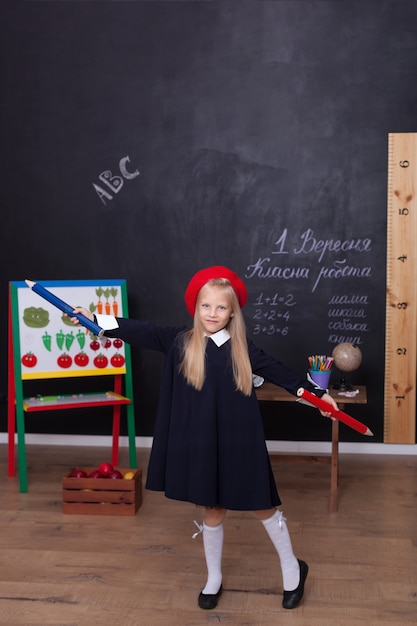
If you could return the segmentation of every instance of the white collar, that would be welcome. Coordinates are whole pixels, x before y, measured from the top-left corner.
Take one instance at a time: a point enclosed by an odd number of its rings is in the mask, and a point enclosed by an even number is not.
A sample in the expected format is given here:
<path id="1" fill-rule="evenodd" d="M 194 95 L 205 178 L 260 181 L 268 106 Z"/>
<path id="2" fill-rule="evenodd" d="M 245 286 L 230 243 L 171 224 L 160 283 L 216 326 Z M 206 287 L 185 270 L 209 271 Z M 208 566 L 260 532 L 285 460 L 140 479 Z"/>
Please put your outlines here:
<path id="1" fill-rule="evenodd" d="M 229 331 L 225 328 L 224 328 L 219 331 L 211 335 L 205 335 L 207 336 L 214 341 L 214 343 L 218 346 L 216 347 L 220 347 L 230 339 L 230 335 Z"/>

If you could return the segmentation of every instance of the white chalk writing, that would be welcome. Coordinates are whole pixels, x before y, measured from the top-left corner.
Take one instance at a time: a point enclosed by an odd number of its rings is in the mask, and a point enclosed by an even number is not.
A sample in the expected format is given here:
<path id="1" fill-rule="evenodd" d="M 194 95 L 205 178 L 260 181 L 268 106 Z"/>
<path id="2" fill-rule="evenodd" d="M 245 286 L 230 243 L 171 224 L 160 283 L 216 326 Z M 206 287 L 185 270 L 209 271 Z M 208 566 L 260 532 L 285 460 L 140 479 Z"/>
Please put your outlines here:
<path id="1" fill-rule="evenodd" d="M 372 239 L 367 237 L 327 238 L 319 239 L 311 228 L 304 229 L 295 241 L 291 241 L 289 229 L 285 228 L 274 239 L 274 245 L 268 254 L 259 256 L 246 266 L 245 278 L 254 280 L 281 281 L 286 284 L 302 283 L 312 293 L 320 293 L 321 289 L 340 285 L 346 279 L 351 285 L 360 281 L 362 291 L 364 283 L 372 278 L 372 266 L 368 263 L 362 263 L 362 257 L 372 251 Z M 363 335 L 369 333 L 370 329 L 367 317 L 366 308 L 370 303 L 368 295 L 356 292 L 330 296 L 328 301 L 327 326 L 330 333 L 328 339 L 329 343 L 349 342 L 358 345 L 363 344 Z M 270 335 L 279 333 L 284 336 L 289 333 L 290 315 L 289 307 L 296 304 L 296 298 L 293 294 L 261 292 L 253 303 L 255 307 L 253 317 L 255 323 L 254 334 L 264 333 Z M 274 263 L 278 256 L 282 262 Z"/>
<path id="2" fill-rule="evenodd" d="M 93 187 L 101 201 L 106 205 L 106 200 L 111 201 L 115 194 L 119 193 L 124 184 L 124 180 L 132 180 L 141 174 L 137 169 L 132 172 L 128 171 L 127 167 L 127 163 L 130 163 L 130 158 L 127 156 L 119 160 L 119 169 L 121 176 L 115 175 L 109 170 L 103 171 L 98 177 L 101 183 L 107 187 L 105 188 L 93 182 Z"/>
<path id="3" fill-rule="evenodd" d="M 294 254 L 309 254 L 313 253 L 319 255 L 317 260 L 320 264 L 327 252 L 344 252 L 353 251 L 361 253 L 371 251 L 371 239 L 366 238 L 350 239 L 342 241 L 333 239 L 319 240 L 314 237 L 314 233 L 312 229 L 307 229 L 301 236 L 301 244 L 299 248 L 294 248 Z"/>

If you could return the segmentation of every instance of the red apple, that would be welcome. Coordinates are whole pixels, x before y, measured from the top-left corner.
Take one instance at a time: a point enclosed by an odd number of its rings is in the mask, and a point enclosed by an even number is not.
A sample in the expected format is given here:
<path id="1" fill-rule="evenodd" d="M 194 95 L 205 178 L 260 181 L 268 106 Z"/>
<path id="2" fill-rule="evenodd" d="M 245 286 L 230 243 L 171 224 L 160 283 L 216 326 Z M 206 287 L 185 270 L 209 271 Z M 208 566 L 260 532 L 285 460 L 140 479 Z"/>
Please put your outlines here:
<path id="1" fill-rule="evenodd" d="M 107 462 L 103 462 L 97 468 L 102 478 L 103 477 L 108 477 L 108 475 L 114 470 L 113 465 Z"/>
<path id="2" fill-rule="evenodd" d="M 108 474 L 108 478 L 111 479 L 122 479 L 123 477 L 123 476 L 120 471 L 116 470 L 118 469 L 113 469 L 113 471 Z"/>
<path id="3" fill-rule="evenodd" d="M 87 473 L 84 470 L 76 468 L 72 470 L 70 474 L 70 477 L 79 478 L 83 478 L 87 477 Z"/>
<path id="4" fill-rule="evenodd" d="M 102 477 L 100 471 L 97 469 L 94 470 L 88 474 L 88 477 L 91 478 L 100 478 Z"/>

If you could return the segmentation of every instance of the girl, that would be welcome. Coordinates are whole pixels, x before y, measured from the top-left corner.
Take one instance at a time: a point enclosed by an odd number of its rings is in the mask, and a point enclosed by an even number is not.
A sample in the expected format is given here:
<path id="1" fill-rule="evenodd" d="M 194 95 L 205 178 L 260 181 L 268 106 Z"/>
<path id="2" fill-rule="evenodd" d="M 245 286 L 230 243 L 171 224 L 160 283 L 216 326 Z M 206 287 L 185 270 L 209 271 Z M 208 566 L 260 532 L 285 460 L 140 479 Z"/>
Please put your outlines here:
<path id="1" fill-rule="evenodd" d="M 214 609 L 222 592 L 222 573 L 223 523 L 228 509 L 254 511 L 264 526 L 279 556 L 283 582 L 283 608 L 294 609 L 302 600 L 308 565 L 294 556 L 285 518 L 277 507 L 281 504 L 275 483 L 265 442 L 260 412 L 253 385 L 254 373 L 296 394 L 298 387 L 307 388 L 337 408 L 336 403 L 325 391 L 317 388 L 275 359 L 256 347 L 246 336 L 242 309 L 247 300 L 247 290 L 241 279 L 231 270 L 222 266 L 213 266 L 197 272 L 190 281 L 185 292 L 185 304 L 194 321 L 193 328 L 166 327 L 123 318 L 97 315 L 95 319 L 109 337 L 118 337 L 134 346 L 162 351 L 166 356 L 162 377 L 160 396 L 146 485 L 151 490 L 164 491 L 167 497 L 196 504 L 206 508 L 201 528 L 208 575 L 206 584 L 198 596 L 198 606 L 203 609 Z M 93 315 L 84 308 L 76 308 L 74 312 L 81 312 L 92 320 Z"/>

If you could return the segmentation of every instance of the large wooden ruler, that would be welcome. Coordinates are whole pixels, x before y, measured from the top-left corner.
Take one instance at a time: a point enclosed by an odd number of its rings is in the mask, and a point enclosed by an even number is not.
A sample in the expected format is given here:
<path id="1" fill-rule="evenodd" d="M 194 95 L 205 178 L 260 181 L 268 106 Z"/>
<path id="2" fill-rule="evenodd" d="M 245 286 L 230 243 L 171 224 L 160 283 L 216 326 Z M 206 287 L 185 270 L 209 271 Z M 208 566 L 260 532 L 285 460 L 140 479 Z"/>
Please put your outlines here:
<path id="1" fill-rule="evenodd" d="M 384 443 L 405 443 L 414 444 L 416 435 L 416 387 L 417 363 L 417 133 L 390 133 L 388 139 L 388 179 L 387 202 L 387 279 L 384 415 Z"/>

